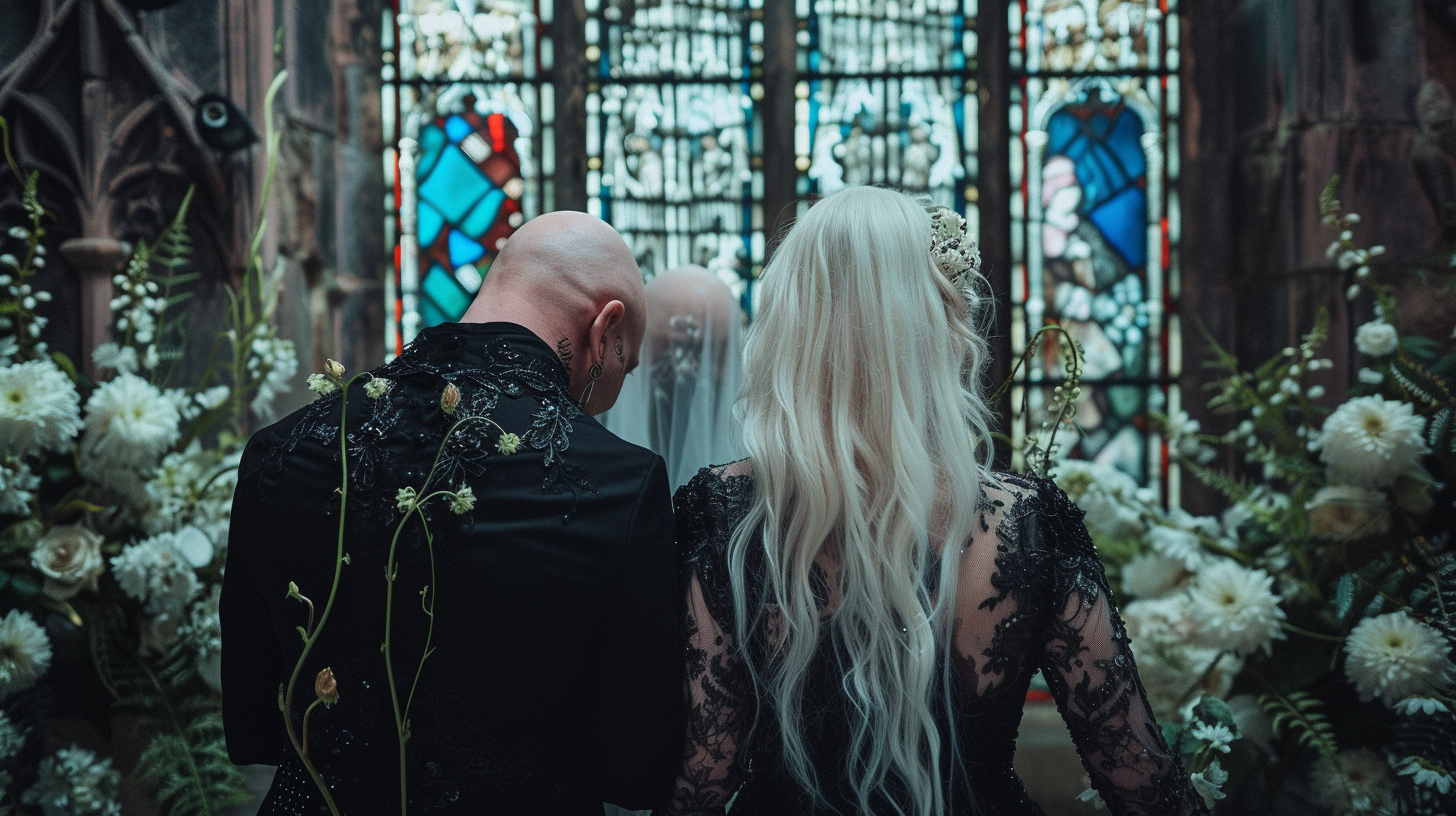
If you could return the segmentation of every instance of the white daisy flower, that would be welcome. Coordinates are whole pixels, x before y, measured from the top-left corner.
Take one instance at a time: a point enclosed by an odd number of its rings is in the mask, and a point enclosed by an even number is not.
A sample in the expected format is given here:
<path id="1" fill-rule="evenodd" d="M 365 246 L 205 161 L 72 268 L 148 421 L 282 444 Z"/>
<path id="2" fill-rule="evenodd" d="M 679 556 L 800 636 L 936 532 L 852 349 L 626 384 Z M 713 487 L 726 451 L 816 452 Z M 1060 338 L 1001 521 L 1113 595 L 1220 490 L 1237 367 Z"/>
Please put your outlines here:
<path id="1" fill-rule="evenodd" d="M 1268 652 L 1272 641 L 1285 637 L 1280 625 L 1286 616 L 1279 605 L 1280 597 L 1273 592 L 1273 578 L 1264 571 L 1247 569 L 1230 560 L 1222 560 L 1198 572 L 1190 587 L 1191 604 L 1203 643 L 1213 648 L 1232 652 L 1240 656 L 1246 656 L 1261 650 Z"/>
<path id="2" fill-rule="evenodd" d="M 112 760 L 99 758 L 95 753 L 73 744 L 70 748 L 60 750 L 40 763 L 37 783 L 22 796 L 24 804 L 39 805 L 44 816 L 121 816 L 122 810 L 117 798 L 121 776 L 112 766 Z"/>
<path id="3" fill-rule="evenodd" d="M 1338 752 L 1334 757 L 1319 757 L 1312 771 L 1312 788 L 1317 803 L 1337 816 L 1359 813 L 1366 813 L 1386 807 L 1391 801 L 1390 782 L 1387 763 L 1375 752 L 1367 747 Z"/>
<path id="4" fill-rule="evenodd" d="M 1330 483 L 1375 488 L 1389 487 L 1399 475 L 1414 469 L 1428 450 L 1423 434 L 1425 418 L 1415 414 L 1410 403 L 1384 399 L 1378 395 L 1350 399 L 1334 411 L 1326 420 L 1316 441 L 1322 452 Z"/>
<path id="5" fill-rule="evenodd" d="M 1439 713 L 1449 713 L 1449 708 L 1441 701 L 1433 697 L 1421 695 L 1414 695 L 1397 703 L 1393 708 L 1409 716 L 1413 716 L 1419 713 L 1427 715 L 1433 715 Z"/>
<path id="6" fill-rule="evenodd" d="M 86 435 L 83 451 L 84 456 L 141 469 L 151 466 L 179 437 L 179 413 L 176 405 L 156 387 L 140 377 L 132 374 L 122 374 L 97 388 L 86 404 Z"/>
<path id="7" fill-rule="evenodd" d="M 124 548 L 121 554 L 112 558 L 113 574 L 123 591 L 129 596 L 141 602 L 148 613 L 155 615 L 168 614 L 179 618 L 201 587 L 191 562 L 200 553 L 186 553 L 185 549 L 196 548 L 197 542 L 178 537 L 176 533 L 162 533 Z M 203 541 L 211 552 L 210 542 Z"/>
<path id="8" fill-rule="evenodd" d="M 1205 556 L 1200 540 L 1195 533 L 1174 527 L 1163 525 L 1158 525 L 1149 530 L 1144 539 L 1153 551 L 1167 558 L 1178 561 L 1187 569 L 1191 571 L 1197 570 L 1204 562 Z"/>
<path id="9" fill-rule="evenodd" d="M 62 451 L 82 427 L 79 411 L 79 398 L 72 380 L 50 360 L 36 360 L 0 368 L 0 446 L 9 454 L 18 458 L 43 450 Z"/>
<path id="10" fill-rule="evenodd" d="M 1204 771 L 1191 774 L 1190 779 L 1195 789 L 1200 793 L 1208 807 L 1212 808 L 1217 800 L 1225 798 L 1226 794 L 1222 792 L 1221 786 L 1227 782 L 1229 777 L 1228 772 L 1221 768 L 1219 760 L 1214 759 Z"/>
<path id="11" fill-rule="evenodd" d="M 28 612 L 12 609 L 0 622 L 0 701 L 15 693 L 32 687 L 43 673 L 48 670 L 52 657 L 52 647 L 44 630 Z"/>
<path id="12" fill-rule="evenodd" d="M 1189 731 L 1190 735 L 1195 739 L 1209 743 L 1209 748 L 1224 753 L 1231 753 L 1231 743 L 1236 739 L 1236 735 L 1226 725 L 1199 722 Z"/>
<path id="13" fill-rule="evenodd" d="M 1346 639 L 1345 673 L 1360 694 L 1361 699 L 1366 701 L 1379 697 L 1385 705 L 1393 707 L 1407 698 L 1446 686 L 1453 666 L 1448 658 L 1449 645 L 1437 630 L 1412 618 L 1405 611 L 1397 611 L 1362 620 Z"/>
<path id="14" fill-rule="evenodd" d="M 1392 325 L 1382 320 L 1375 320 L 1362 325 L 1357 330 L 1355 340 L 1357 348 L 1361 354 L 1372 357 L 1379 357 L 1388 356 L 1396 350 L 1398 339 L 1396 330 Z"/>
<path id="15" fill-rule="evenodd" d="M 1396 766 L 1399 774 L 1412 776 L 1416 785 L 1434 788 L 1442 794 L 1447 794 L 1451 790 L 1453 780 L 1450 772 L 1443 767 L 1419 757 L 1408 757 L 1400 765 Z"/>

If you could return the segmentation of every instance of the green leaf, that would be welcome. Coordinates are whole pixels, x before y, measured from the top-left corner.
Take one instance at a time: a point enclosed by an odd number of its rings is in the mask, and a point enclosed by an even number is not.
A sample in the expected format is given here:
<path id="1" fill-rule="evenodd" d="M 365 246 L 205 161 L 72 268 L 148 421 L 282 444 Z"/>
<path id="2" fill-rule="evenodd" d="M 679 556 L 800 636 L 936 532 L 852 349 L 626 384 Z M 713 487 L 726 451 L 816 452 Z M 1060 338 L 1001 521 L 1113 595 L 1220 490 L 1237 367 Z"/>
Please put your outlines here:
<path id="1" fill-rule="evenodd" d="M 1431 338 L 1418 335 L 1405 335 L 1400 338 L 1399 347 L 1409 354 L 1423 360 L 1435 360 L 1439 353 L 1442 344 Z"/>
<path id="2" fill-rule="evenodd" d="M 1339 580 L 1336 593 L 1335 604 L 1337 616 L 1342 619 L 1347 615 L 1354 601 L 1356 580 L 1354 574 L 1345 574 Z"/>
<path id="3" fill-rule="evenodd" d="M 1321 709 L 1324 703 L 1306 692 L 1298 691 L 1287 695 L 1273 694 L 1264 694 L 1259 697 L 1259 703 L 1271 720 L 1271 727 L 1275 736 L 1281 739 L 1291 734 L 1300 744 L 1313 749 L 1325 756 L 1333 756 L 1338 750 L 1333 727 Z"/>

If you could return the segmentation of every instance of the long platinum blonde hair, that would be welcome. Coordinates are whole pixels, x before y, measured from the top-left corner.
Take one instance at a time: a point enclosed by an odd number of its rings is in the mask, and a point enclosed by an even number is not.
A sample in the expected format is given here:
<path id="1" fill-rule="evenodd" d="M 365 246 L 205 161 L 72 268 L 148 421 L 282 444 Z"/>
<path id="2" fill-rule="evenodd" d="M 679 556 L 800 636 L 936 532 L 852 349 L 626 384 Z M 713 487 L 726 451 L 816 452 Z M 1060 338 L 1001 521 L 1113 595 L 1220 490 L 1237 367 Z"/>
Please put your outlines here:
<path id="1" fill-rule="evenodd" d="M 772 699 L 789 772 L 816 801 L 824 801 L 807 741 L 803 697 L 808 671 L 822 639 L 831 637 L 840 658 L 851 734 L 846 771 L 860 812 L 870 812 L 876 793 L 905 802 L 904 816 L 939 814 L 947 808 L 943 762 L 955 757 L 954 739 L 943 745 L 934 712 L 950 710 L 950 649 L 960 551 L 970 538 L 992 452 L 988 409 L 980 392 L 989 346 L 976 329 L 982 299 L 976 286 L 958 291 L 930 260 L 931 222 L 925 208 L 903 193 L 857 186 L 822 199 L 792 228 L 761 275 L 761 307 L 748 335 L 740 410 L 755 483 L 753 507 L 734 533 L 729 556 L 740 644 L 758 627 L 771 632 L 765 658 L 743 651 L 759 694 Z M 815 596 L 814 561 L 823 551 L 837 566 L 838 604 L 825 616 Z M 766 566 L 765 597 L 751 610 L 745 582 L 749 551 L 761 546 Z"/>

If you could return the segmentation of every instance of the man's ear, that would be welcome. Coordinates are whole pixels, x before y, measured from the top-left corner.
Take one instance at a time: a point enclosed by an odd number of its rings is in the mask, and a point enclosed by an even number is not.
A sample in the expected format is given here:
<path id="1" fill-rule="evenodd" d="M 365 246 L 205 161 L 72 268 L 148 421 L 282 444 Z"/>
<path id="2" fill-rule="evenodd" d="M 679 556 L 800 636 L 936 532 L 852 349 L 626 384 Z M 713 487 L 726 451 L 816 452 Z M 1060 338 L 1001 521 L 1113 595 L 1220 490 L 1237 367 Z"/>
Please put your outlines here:
<path id="1" fill-rule="evenodd" d="M 608 352 L 608 338 L 613 329 L 617 328 L 626 313 L 625 305 L 619 300 L 613 300 L 605 304 L 592 323 L 590 328 L 588 337 L 589 349 L 593 350 L 590 357 L 591 362 L 602 362 L 606 359 Z"/>

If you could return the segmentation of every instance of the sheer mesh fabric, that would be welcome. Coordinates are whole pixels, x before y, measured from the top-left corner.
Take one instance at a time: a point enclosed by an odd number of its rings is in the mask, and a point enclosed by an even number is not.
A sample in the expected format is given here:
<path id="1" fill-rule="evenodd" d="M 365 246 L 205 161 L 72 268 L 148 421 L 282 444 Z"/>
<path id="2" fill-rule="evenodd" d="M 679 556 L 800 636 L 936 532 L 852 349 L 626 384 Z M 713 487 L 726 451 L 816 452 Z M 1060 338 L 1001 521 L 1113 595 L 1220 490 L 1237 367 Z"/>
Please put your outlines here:
<path id="1" fill-rule="evenodd" d="M 938 716 L 943 741 L 955 737 L 959 750 L 958 766 L 942 768 L 953 813 L 1042 814 L 1029 798 L 1011 766 L 1026 690 L 1035 671 L 1043 673 L 1094 785 L 1115 816 L 1181 816 L 1208 812 L 1176 754 L 1167 747 L 1139 680 L 1125 629 L 1115 609 L 1102 566 L 1075 505 L 1049 481 L 1000 473 L 984 487 L 980 523 L 961 555 L 953 647 L 954 709 Z M 675 496 L 679 542 L 685 553 L 686 661 L 690 701 L 685 754 L 670 814 L 720 814 L 732 798 L 734 814 L 855 813 L 844 779 L 848 738 L 838 659 L 826 637 L 804 693 L 805 729 L 826 800 L 814 803 L 795 785 L 782 764 L 772 701 L 756 697 L 734 631 L 733 597 L 727 566 L 728 543 L 753 500 L 753 479 L 746 462 L 701 472 Z M 761 554 L 749 551 L 747 597 L 762 603 Z M 774 633 L 755 630 L 745 648 L 763 656 Z M 892 784 L 883 792 L 886 804 L 897 798 Z"/>

